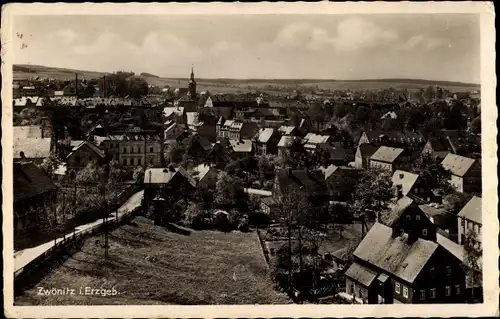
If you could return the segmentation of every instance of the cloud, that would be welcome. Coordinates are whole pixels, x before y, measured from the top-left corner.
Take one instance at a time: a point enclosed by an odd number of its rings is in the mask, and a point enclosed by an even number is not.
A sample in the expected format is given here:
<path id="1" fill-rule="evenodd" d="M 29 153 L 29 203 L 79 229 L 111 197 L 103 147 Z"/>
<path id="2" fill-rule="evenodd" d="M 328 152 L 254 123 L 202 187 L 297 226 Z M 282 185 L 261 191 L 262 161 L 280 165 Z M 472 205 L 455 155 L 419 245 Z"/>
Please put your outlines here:
<path id="1" fill-rule="evenodd" d="M 396 41 L 398 38 L 398 34 L 392 30 L 382 28 L 372 22 L 359 18 L 351 18 L 343 21 L 338 25 L 337 32 L 333 40 L 336 49 L 343 51 L 351 51 L 368 47 L 382 45 Z"/>
<path id="2" fill-rule="evenodd" d="M 216 43 L 210 48 L 209 52 L 213 55 L 217 56 L 222 55 L 228 53 L 235 53 L 243 49 L 243 47 L 240 43 L 234 42 L 221 41 Z"/>
<path id="3" fill-rule="evenodd" d="M 369 21 L 359 18 L 350 18 L 340 22 L 336 31 L 332 33 L 325 29 L 305 23 L 297 23 L 289 24 L 279 31 L 274 42 L 266 47 L 275 46 L 279 48 L 287 47 L 298 48 L 304 48 L 310 51 L 318 51 L 330 48 L 334 48 L 338 51 L 355 51 L 369 47 L 391 43 L 398 39 L 398 35 L 394 30 L 384 29 Z"/>
<path id="4" fill-rule="evenodd" d="M 53 41 L 57 43 L 63 42 L 61 43 L 65 44 L 70 44 L 77 38 L 77 34 L 71 29 L 60 29 L 53 33 L 48 33 L 47 38 L 49 41 Z"/>
<path id="5" fill-rule="evenodd" d="M 422 49 L 426 51 L 429 51 L 438 47 L 445 43 L 444 39 L 437 38 L 431 37 L 427 37 L 423 35 L 415 35 L 402 44 L 398 47 L 401 50 L 413 50 Z"/>

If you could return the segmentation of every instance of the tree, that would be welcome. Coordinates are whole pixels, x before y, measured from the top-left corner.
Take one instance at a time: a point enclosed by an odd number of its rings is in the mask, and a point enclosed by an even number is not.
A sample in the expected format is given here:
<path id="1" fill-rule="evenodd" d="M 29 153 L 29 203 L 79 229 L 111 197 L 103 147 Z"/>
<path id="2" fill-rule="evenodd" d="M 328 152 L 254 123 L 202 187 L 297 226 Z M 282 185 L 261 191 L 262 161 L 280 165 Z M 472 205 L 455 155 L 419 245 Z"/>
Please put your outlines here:
<path id="1" fill-rule="evenodd" d="M 452 214 L 457 215 L 460 211 L 469 201 L 472 197 L 472 195 L 470 194 L 464 193 L 454 192 L 447 195 L 443 198 L 444 207 L 446 211 Z"/>
<path id="2" fill-rule="evenodd" d="M 62 162 L 55 154 L 51 154 L 48 158 L 44 159 L 43 163 L 41 164 L 41 168 L 48 174 L 51 179 L 54 177 L 54 173 L 57 168 L 62 164 Z"/>
<path id="3" fill-rule="evenodd" d="M 137 77 L 132 77 L 128 79 L 127 83 L 128 95 L 133 98 L 140 98 L 148 94 L 148 84 L 143 78 Z"/>
<path id="4" fill-rule="evenodd" d="M 184 144 L 176 142 L 175 142 L 168 145 L 167 150 L 166 158 L 169 162 L 177 164 L 183 161 L 184 154 L 186 153 L 186 148 Z"/>
<path id="5" fill-rule="evenodd" d="M 202 210 L 199 204 L 194 202 L 189 202 L 188 206 L 185 211 L 184 214 L 184 220 L 187 224 L 192 226 L 197 227 L 201 225 L 203 221 Z"/>
<path id="6" fill-rule="evenodd" d="M 247 195 L 244 191 L 243 183 L 241 179 L 237 177 L 229 175 L 225 171 L 218 174 L 218 179 L 216 183 L 215 200 L 216 205 L 221 208 L 227 210 L 234 208 L 246 209 L 248 207 L 245 207 Z"/>
<path id="7" fill-rule="evenodd" d="M 336 103 L 334 107 L 334 111 L 333 113 L 335 117 L 339 118 L 343 118 L 348 112 L 348 110 L 346 106 L 342 103 Z"/>
<path id="8" fill-rule="evenodd" d="M 101 183 L 105 174 L 104 169 L 98 165 L 95 161 L 93 161 L 88 163 L 85 167 L 77 172 L 76 177 L 76 182 L 81 185 L 89 185 L 94 184 Z"/>
<path id="9" fill-rule="evenodd" d="M 88 84 L 85 88 L 83 92 L 83 96 L 87 98 L 89 98 L 93 97 L 96 91 L 96 90 L 93 84 Z"/>
<path id="10" fill-rule="evenodd" d="M 472 301 L 476 300 L 475 299 L 475 295 L 474 288 L 482 286 L 482 250 L 480 241 L 478 239 L 478 235 L 474 229 L 470 229 L 466 234 L 464 242 L 464 266 L 467 276 L 467 280 L 470 284 L 471 288 L 471 293 Z"/>
<path id="11" fill-rule="evenodd" d="M 353 196 L 354 208 L 358 214 L 363 214 L 368 211 L 378 213 L 378 217 L 380 218 L 380 213 L 385 210 L 393 197 L 392 186 L 392 176 L 386 171 L 374 168 L 370 168 L 362 172 L 361 174 Z"/>
<path id="12" fill-rule="evenodd" d="M 443 167 L 438 159 L 427 153 L 422 153 L 420 157 L 413 164 L 412 172 L 418 173 L 422 182 L 428 189 L 433 190 L 438 190 L 442 194 L 448 193 L 453 190 L 449 182 L 451 173 Z"/>

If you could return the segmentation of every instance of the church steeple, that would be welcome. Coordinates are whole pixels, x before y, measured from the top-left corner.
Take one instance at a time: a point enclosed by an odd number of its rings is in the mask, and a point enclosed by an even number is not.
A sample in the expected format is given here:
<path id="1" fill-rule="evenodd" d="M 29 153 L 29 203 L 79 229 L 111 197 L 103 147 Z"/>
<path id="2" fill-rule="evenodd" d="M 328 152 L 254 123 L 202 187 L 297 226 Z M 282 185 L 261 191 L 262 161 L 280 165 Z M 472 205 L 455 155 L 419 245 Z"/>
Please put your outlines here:
<path id="1" fill-rule="evenodd" d="M 192 66 L 190 78 L 188 85 L 189 87 L 189 95 L 191 99 L 196 99 L 196 82 L 194 76 L 194 67 Z"/>

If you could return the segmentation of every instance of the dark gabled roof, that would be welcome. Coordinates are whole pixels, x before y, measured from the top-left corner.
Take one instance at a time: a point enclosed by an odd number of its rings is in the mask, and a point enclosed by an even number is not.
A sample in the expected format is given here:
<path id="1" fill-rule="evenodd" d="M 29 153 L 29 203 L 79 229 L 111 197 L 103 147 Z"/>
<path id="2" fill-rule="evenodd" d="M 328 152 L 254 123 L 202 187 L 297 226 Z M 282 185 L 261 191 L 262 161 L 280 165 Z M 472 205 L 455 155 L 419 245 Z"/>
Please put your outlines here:
<path id="1" fill-rule="evenodd" d="M 388 226 L 392 226 L 402 215 L 406 210 L 414 201 L 410 198 L 405 196 L 405 197 L 400 198 L 395 204 L 392 204 L 387 212 L 381 214 L 381 219 L 380 221 L 384 224 Z"/>
<path id="2" fill-rule="evenodd" d="M 404 233 L 397 237 L 393 237 L 391 228 L 379 223 L 375 223 L 354 252 L 355 257 L 368 263 L 411 284 L 417 277 L 439 246 L 437 243 L 419 238 L 411 244 L 408 243 L 408 234 Z"/>
<path id="3" fill-rule="evenodd" d="M 240 137 L 243 139 L 252 139 L 258 129 L 258 127 L 257 123 L 243 123 L 243 125 L 240 132 Z"/>
<path id="4" fill-rule="evenodd" d="M 280 188 L 284 193 L 290 188 L 297 189 L 302 187 L 307 193 L 312 194 L 324 191 L 326 187 L 322 181 L 325 179 L 321 172 L 314 172 L 303 170 L 293 170 L 281 169 L 277 174 L 277 176 Z"/>
<path id="5" fill-rule="evenodd" d="M 368 157 L 368 158 L 372 156 L 378 149 L 378 147 L 370 144 L 366 144 L 366 143 L 358 146 L 358 148 L 360 151 L 361 155 L 363 158 Z"/>
<path id="6" fill-rule="evenodd" d="M 31 198 L 40 194 L 55 190 L 57 189 L 57 187 L 43 169 L 38 167 L 32 163 L 14 163 L 13 176 L 14 202 Z"/>
<path id="7" fill-rule="evenodd" d="M 385 136 L 391 139 L 402 140 L 400 139 L 406 140 L 410 140 L 412 139 L 419 140 L 423 139 L 423 135 L 419 132 L 407 131 L 389 131 L 373 130 L 369 130 L 371 131 L 366 131 L 364 132 L 368 137 L 370 141 L 375 140 L 381 138 Z"/>
<path id="8" fill-rule="evenodd" d="M 74 153 L 84 146 L 86 146 L 92 151 L 100 157 L 104 159 L 105 155 L 104 151 L 92 143 L 91 143 L 87 141 L 82 141 L 81 143 L 74 147 L 73 147 L 72 151 L 68 154 L 66 158 L 67 158 L 71 157 Z"/>

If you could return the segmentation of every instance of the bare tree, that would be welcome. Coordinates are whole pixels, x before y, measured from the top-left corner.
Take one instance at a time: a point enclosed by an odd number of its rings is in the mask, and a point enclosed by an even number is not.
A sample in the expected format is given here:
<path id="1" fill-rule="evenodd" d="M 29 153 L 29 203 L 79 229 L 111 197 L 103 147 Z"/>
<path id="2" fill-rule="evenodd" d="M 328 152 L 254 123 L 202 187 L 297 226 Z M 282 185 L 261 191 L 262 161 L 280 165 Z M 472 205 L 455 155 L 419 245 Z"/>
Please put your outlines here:
<path id="1" fill-rule="evenodd" d="M 474 290 L 475 286 L 482 286 L 482 249 L 480 241 L 478 239 L 478 235 L 474 229 L 470 229 L 466 234 L 464 242 L 464 269 L 471 286 L 471 297 L 473 302 L 475 298 Z"/>

